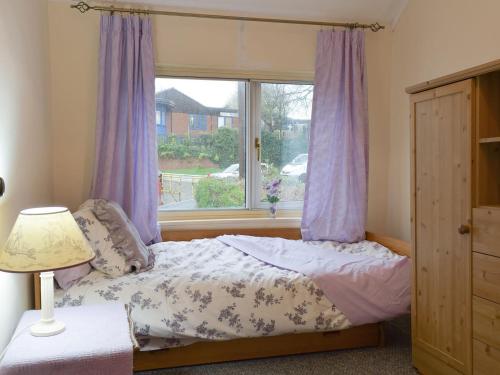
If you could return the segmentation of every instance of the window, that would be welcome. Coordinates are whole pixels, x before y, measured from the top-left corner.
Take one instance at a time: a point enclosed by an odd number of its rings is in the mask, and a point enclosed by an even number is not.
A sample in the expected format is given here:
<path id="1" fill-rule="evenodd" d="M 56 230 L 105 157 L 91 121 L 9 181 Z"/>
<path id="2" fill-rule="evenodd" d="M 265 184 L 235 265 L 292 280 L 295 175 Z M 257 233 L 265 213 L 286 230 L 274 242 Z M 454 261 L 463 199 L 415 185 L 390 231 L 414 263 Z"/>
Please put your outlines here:
<path id="1" fill-rule="evenodd" d="M 160 209 L 168 211 L 224 209 L 259 209 L 267 207 L 263 185 L 273 179 L 282 179 L 282 190 L 280 208 L 300 209 L 302 205 L 307 167 L 307 156 L 312 98 L 312 85 L 299 83 L 264 82 L 248 80 L 226 80 L 174 78 L 158 77 L 156 83 L 157 124 L 168 124 L 168 132 L 161 133 L 158 125 L 158 152 L 160 173 Z M 260 144 L 260 152 L 255 148 L 256 138 Z"/>
<path id="2" fill-rule="evenodd" d="M 261 158 L 263 163 L 267 168 L 266 172 L 261 174 L 262 186 L 271 179 L 280 178 L 281 180 L 281 208 L 295 208 L 300 206 L 304 198 L 305 183 L 307 167 L 309 135 L 312 101 L 313 86 L 309 84 L 264 83 L 260 84 L 260 115 L 259 119 L 261 144 Z M 255 205 L 262 207 L 266 199 L 265 189 L 261 188 L 259 203 Z"/>
<path id="3" fill-rule="evenodd" d="M 242 81 L 166 78 L 156 78 L 156 99 L 157 107 L 161 103 L 168 107 L 171 116 L 169 127 L 171 129 L 165 142 L 160 142 L 160 133 L 158 144 L 159 167 L 161 172 L 160 187 L 160 210 L 171 210 L 222 209 L 246 208 L 246 130 L 245 123 L 246 83 Z M 229 128 L 218 128 L 219 112 L 229 110 L 237 116 L 242 118 L 241 127 Z"/>
<path id="4" fill-rule="evenodd" d="M 207 131 L 207 124 L 209 115 L 198 115 L 194 114 L 196 115 L 190 115 L 189 122 L 190 130 L 201 131 Z"/>
<path id="5" fill-rule="evenodd" d="M 162 124 L 162 112 L 160 110 L 156 110 L 156 122 L 157 126 L 161 126 Z"/>
<path id="6" fill-rule="evenodd" d="M 162 144 L 166 142 L 167 138 L 167 122 L 166 124 L 167 118 L 168 118 L 166 113 L 168 110 L 167 106 L 163 103 L 158 103 L 157 101 L 156 106 L 156 122 L 157 136 L 158 144 Z"/>

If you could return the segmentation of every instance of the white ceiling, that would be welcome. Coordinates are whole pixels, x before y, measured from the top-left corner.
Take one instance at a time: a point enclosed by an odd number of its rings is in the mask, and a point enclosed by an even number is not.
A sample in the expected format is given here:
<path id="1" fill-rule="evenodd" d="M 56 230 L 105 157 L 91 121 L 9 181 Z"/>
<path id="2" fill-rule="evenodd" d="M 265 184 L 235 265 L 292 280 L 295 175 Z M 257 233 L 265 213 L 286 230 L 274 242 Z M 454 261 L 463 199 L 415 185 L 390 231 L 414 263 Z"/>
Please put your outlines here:
<path id="1" fill-rule="evenodd" d="M 151 5 L 169 8 L 184 9 L 188 11 L 210 11 L 215 13 L 217 11 L 266 17 L 277 17 L 301 19 L 334 21 L 377 22 L 389 25 L 394 24 L 405 7 L 408 0 L 113 0 L 106 2 L 129 4 Z"/>

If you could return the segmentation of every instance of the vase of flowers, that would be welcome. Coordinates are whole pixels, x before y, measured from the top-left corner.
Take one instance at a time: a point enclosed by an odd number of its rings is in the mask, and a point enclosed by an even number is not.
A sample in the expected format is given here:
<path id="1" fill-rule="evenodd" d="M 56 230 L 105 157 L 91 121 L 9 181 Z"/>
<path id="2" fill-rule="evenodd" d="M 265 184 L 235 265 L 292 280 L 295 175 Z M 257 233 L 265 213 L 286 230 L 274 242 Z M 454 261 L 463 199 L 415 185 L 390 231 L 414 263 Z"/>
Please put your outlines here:
<path id="1" fill-rule="evenodd" d="M 281 179 L 273 179 L 265 185 L 266 194 L 267 200 L 270 204 L 270 216 L 275 219 L 277 212 L 277 205 L 280 199 L 280 191 Z"/>

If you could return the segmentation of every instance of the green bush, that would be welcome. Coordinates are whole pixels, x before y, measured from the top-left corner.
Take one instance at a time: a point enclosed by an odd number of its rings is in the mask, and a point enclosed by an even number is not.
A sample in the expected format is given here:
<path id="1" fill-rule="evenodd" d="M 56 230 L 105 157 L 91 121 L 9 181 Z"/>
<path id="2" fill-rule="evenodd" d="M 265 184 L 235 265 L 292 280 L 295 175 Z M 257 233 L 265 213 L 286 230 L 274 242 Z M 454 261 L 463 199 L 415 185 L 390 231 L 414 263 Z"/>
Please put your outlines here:
<path id="1" fill-rule="evenodd" d="M 166 142 L 158 145 L 158 153 L 159 157 L 169 159 L 209 159 L 221 168 L 225 168 L 234 163 L 239 163 L 239 154 L 240 144 L 239 133 L 237 129 L 225 128 L 220 128 L 213 133 L 196 137 L 188 137 L 171 135 L 167 138 Z M 262 161 L 275 168 L 279 168 L 288 163 L 299 154 L 307 152 L 308 141 L 307 132 L 293 139 L 281 138 L 278 131 L 272 132 L 266 130 L 262 130 L 261 138 L 262 146 Z"/>
<path id="2" fill-rule="evenodd" d="M 212 140 L 211 154 L 210 158 L 213 162 L 218 164 L 221 168 L 225 168 L 234 163 L 239 162 L 239 134 L 238 130 L 229 128 L 221 128 L 213 133 Z"/>
<path id="3" fill-rule="evenodd" d="M 237 129 L 221 128 L 216 131 L 212 134 L 195 137 L 188 137 L 171 135 L 167 138 L 166 142 L 158 145 L 158 157 L 168 159 L 208 159 L 220 166 L 221 168 L 225 168 L 234 163 L 239 162 L 239 134 Z"/>
<path id="4" fill-rule="evenodd" d="M 242 186 L 238 182 L 227 180 L 212 178 L 208 177 L 200 180 L 195 187 L 195 198 L 198 208 L 212 208 L 235 207 L 240 207 L 244 205 L 244 194 Z"/>

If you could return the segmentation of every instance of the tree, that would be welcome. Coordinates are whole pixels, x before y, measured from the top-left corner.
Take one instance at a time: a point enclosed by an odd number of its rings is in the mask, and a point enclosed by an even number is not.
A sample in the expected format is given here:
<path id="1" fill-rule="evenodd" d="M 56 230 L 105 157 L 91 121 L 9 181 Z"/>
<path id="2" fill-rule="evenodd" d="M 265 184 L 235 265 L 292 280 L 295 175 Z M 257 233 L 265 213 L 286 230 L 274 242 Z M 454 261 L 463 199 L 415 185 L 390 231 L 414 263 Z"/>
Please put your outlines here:
<path id="1" fill-rule="evenodd" d="M 279 130 L 283 130 L 287 124 L 289 115 L 295 108 L 306 110 L 309 108 L 312 98 L 313 86 L 299 84 L 261 83 L 261 118 L 263 126 L 262 130 L 272 132 Z M 236 92 L 228 101 L 225 108 L 237 108 L 238 103 L 238 96 Z"/>
<path id="2" fill-rule="evenodd" d="M 313 88 L 313 85 L 279 84 L 264 84 L 261 85 L 261 117 L 263 128 L 262 130 L 273 132 L 277 130 L 283 130 L 287 124 L 290 112 L 295 108 L 307 109 L 310 105 Z"/>
<path id="3" fill-rule="evenodd" d="M 239 133 L 237 129 L 221 128 L 213 133 L 211 148 L 211 160 L 219 165 L 220 167 L 225 168 L 232 164 L 237 163 L 239 159 Z"/>

